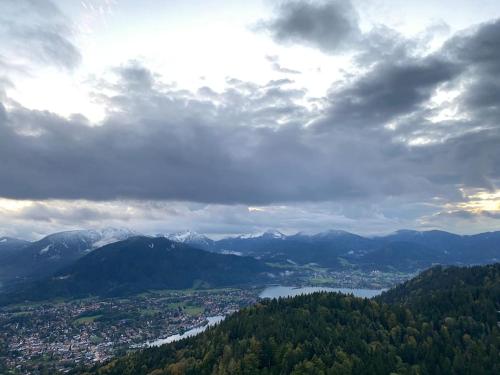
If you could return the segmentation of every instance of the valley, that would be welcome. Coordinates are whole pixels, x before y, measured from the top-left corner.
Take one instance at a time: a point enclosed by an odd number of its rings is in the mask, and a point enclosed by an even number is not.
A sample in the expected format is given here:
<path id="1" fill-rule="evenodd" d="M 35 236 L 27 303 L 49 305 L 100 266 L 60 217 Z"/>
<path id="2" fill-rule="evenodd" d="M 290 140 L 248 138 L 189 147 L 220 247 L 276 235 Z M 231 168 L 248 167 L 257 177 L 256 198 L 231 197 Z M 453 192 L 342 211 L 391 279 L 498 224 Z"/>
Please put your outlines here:
<path id="1" fill-rule="evenodd" d="M 500 1 L 288 0 L 223 1 L 109 0 L 0 0 L 0 375 L 500 375 Z"/>
<path id="2" fill-rule="evenodd" d="M 243 288 L 190 289 L 172 290 L 155 290 L 127 296 L 107 298 L 95 297 L 78 299 L 64 298 L 8 305 L 0 308 L 0 326 L 3 327 L 0 358 L 6 368 L 12 369 L 11 374 L 32 374 L 56 371 L 63 372 L 83 366 L 90 366 L 141 348 L 148 343 L 162 341 L 166 338 L 206 324 L 208 318 L 214 316 L 227 316 L 264 298 L 285 296 L 295 288 L 308 286 L 338 288 L 356 293 L 356 288 L 366 288 L 370 295 L 378 294 L 379 290 L 391 287 L 411 277 L 411 274 L 373 272 L 369 273 L 346 271 L 337 272 L 312 266 L 295 267 L 288 273 L 274 280 L 283 287 L 267 287 L 263 285 L 255 285 Z M 288 267 L 283 263 L 282 268 Z"/>
<path id="3" fill-rule="evenodd" d="M 119 239 L 89 231 L 76 231 L 53 235 L 34 243 L 10 240 L 4 242 L 4 262 L 0 268 L 14 273 L 18 263 L 9 264 L 16 254 L 36 265 L 34 274 L 25 270 L 0 293 L 0 324 L 2 328 L 0 346 L 0 369 L 9 374 L 50 374 L 87 369 L 150 346 L 164 344 L 204 330 L 209 324 L 270 298 L 288 297 L 317 292 L 339 292 L 357 297 L 372 298 L 417 276 L 421 271 L 438 261 L 449 264 L 478 261 L 484 264 L 499 256 L 497 245 L 498 233 L 462 237 L 442 232 L 419 232 L 403 231 L 382 238 L 367 238 L 340 231 L 331 231 L 309 236 L 300 234 L 287 236 L 275 231 L 253 236 L 242 236 L 215 241 L 192 232 L 174 235 L 142 236 L 132 232 L 107 230 L 102 233 L 121 234 Z M 483 246 L 480 253 L 471 250 L 479 245 Z M 443 235 L 447 245 L 442 245 Z"/>
<path id="4" fill-rule="evenodd" d="M 2 328 L 1 357 L 5 367 L 14 370 L 10 373 L 31 374 L 47 372 L 64 371 L 105 361 L 113 357 L 141 347 L 148 342 L 174 335 L 205 324 L 207 317 L 218 315 L 227 315 L 256 302 L 261 288 L 227 289 L 209 290 L 164 290 L 145 293 L 124 298 L 99 299 L 95 298 L 61 301 L 47 301 L 36 303 L 12 305 L 0 309 L 0 324 Z"/>
<path id="5" fill-rule="evenodd" d="M 497 374 L 500 369 L 499 352 L 500 264 L 486 266 L 464 267 L 433 267 L 408 281 L 370 299 L 345 294 L 320 292 L 283 299 L 266 299 L 229 316 L 219 324 L 196 336 L 158 347 L 145 349 L 75 373 L 98 375 L 170 375 L 179 374 L 216 375 L 346 374 Z"/>

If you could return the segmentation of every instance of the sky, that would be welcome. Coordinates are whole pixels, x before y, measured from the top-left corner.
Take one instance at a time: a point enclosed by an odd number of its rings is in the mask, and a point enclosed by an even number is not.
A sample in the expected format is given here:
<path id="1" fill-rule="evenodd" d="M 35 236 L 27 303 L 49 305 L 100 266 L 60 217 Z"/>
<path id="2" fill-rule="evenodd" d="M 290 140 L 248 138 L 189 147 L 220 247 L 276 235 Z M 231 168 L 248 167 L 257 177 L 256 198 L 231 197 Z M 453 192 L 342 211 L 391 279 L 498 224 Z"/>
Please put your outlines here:
<path id="1" fill-rule="evenodd" d="M 124 227 L 148 234 L 192 230 L 216 237 L 274 229 L 287 233 L 342 229 L 361 234 L 383 234 L 404 228 L 420 230 L 439 229 L 463 234 L 500 230 L 500 5 L 497 0 L 463 1 L 332 0 L 328 1 L 216 0 L 195 1 L 145 0 L 1 0 L 0 11 L 0 235 L 32 239 L 57 231 L 83 228 Z"/>

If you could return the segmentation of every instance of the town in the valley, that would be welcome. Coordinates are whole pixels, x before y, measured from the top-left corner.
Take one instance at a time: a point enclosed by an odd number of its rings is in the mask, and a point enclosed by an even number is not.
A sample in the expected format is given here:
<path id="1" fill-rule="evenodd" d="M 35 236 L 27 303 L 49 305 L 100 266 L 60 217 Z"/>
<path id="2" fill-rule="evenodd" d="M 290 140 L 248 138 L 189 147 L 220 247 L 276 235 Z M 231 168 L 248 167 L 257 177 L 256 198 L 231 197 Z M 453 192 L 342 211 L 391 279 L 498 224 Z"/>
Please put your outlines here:
<path id="1" fill-rule="evenodd" d="M 12 374 L 41 374 L 53 371 L 67 372 L 79 366 L 91 366 L 132 350 L 151 345 L 156 341 L 206 325 L 209 317 L 226 316 L 258 301 L 264 286 L 254 286 L 242 288 L 187 290 L 159 290 L 126 297 L 46 301 L 5 306 L 0 309 L 0 324 L 3 328 L 0 340 L 0 359 Z M 316 270 L 306 269 L 289 272 L 286 277 L 276 281 L 284 285 L 307 285 L 327 287 L 383 289 L 389 287 L 409 278 L 412 275 L 401 273 L 328 271 L 311 268 Z"/>

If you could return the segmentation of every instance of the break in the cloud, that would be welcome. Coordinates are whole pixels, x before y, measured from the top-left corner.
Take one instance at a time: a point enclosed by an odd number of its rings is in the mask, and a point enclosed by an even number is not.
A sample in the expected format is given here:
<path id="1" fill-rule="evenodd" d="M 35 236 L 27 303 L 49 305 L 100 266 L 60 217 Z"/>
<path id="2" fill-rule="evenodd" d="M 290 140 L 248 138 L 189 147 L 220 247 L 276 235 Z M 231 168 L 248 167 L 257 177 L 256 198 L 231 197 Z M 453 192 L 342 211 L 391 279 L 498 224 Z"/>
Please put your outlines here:
<path id="1" fill-rule="evenodd" d="M 136 60 L 111 69 L 110 74 L 94 82 L 92 98 L 107 110 L 103 122 L 93 123 L 80 114 L 65 118 L 55 113 L 32 110 L 7 99 L 0 106 L 0 196 L 11 202 L 34 201 L 2 212 L 21 228 L 37 222 L 41 229 L 95 225 L 99 223 L 126 224 L 148 232 L 187 228 L 218 234 L 260 230 L 269 226 L 287 230 L 318 230 L 334 227 L 372 233 L 412 226 L 425 228 L 438 227 L 463 231 L 489 229 L 496 224 L 500 207 L 479 198 L 486 193 L 496 194 L 500 177 L 500 84 L 500 20 L 493 20 L 451 36 L 442 46 L 427 53 L 418 42 L 380 25 L 367 32 L 360 32 L 359 18 L 353 6 L 347 1 L 319 2 L 282 2 L 273 18 L 261 24 L 278 43 L 308 45 L 330 53 L 354 52 L 345 77 L 334 83 L 326 96 L 317 99 L 287 77 L 259 83 L 228 78 L 224 90 L 205 86 L 194 92 L 180 88 Z M 49 50 L 64 52 L 64 44 L 80 56 L 63 33 L 47 41 L 49 48 L 33 49 L 54 64 L 72 68 L 79 61 L 64 53 L 65 63 Z M 276 73 L 296 73 L 280 65 L 279 56 L 266 56 Z M 55 8 L 48 7 L 51 16 L 61 17 Z M 38 37 L 29 42 L 44 47 Z M 24 36 L 10 33 L 19 41 Z"/>

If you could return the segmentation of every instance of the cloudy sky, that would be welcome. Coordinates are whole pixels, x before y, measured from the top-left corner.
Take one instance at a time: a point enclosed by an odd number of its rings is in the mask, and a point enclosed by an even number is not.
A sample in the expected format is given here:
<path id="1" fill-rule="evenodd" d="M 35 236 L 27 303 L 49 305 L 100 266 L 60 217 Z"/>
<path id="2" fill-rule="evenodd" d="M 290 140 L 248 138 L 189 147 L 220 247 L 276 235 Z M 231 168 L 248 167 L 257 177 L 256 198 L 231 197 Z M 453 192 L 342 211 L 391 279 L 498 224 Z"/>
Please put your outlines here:
<path id="1" fill-rule="evenodd" d="M 191 229 L 214 236 L 277 229 L 287 233 L 342 229 L 364 234 L 387 233 L 401 228 L 450 230 L 461 234 L 500 229 L 500 5 L 497 0 L 407 0 L 333 0 L 329 1 L 193 0 L 0 0 L 0 235 L 34 238 L 59 230 L 115 226 L 153 233 Z"/>

